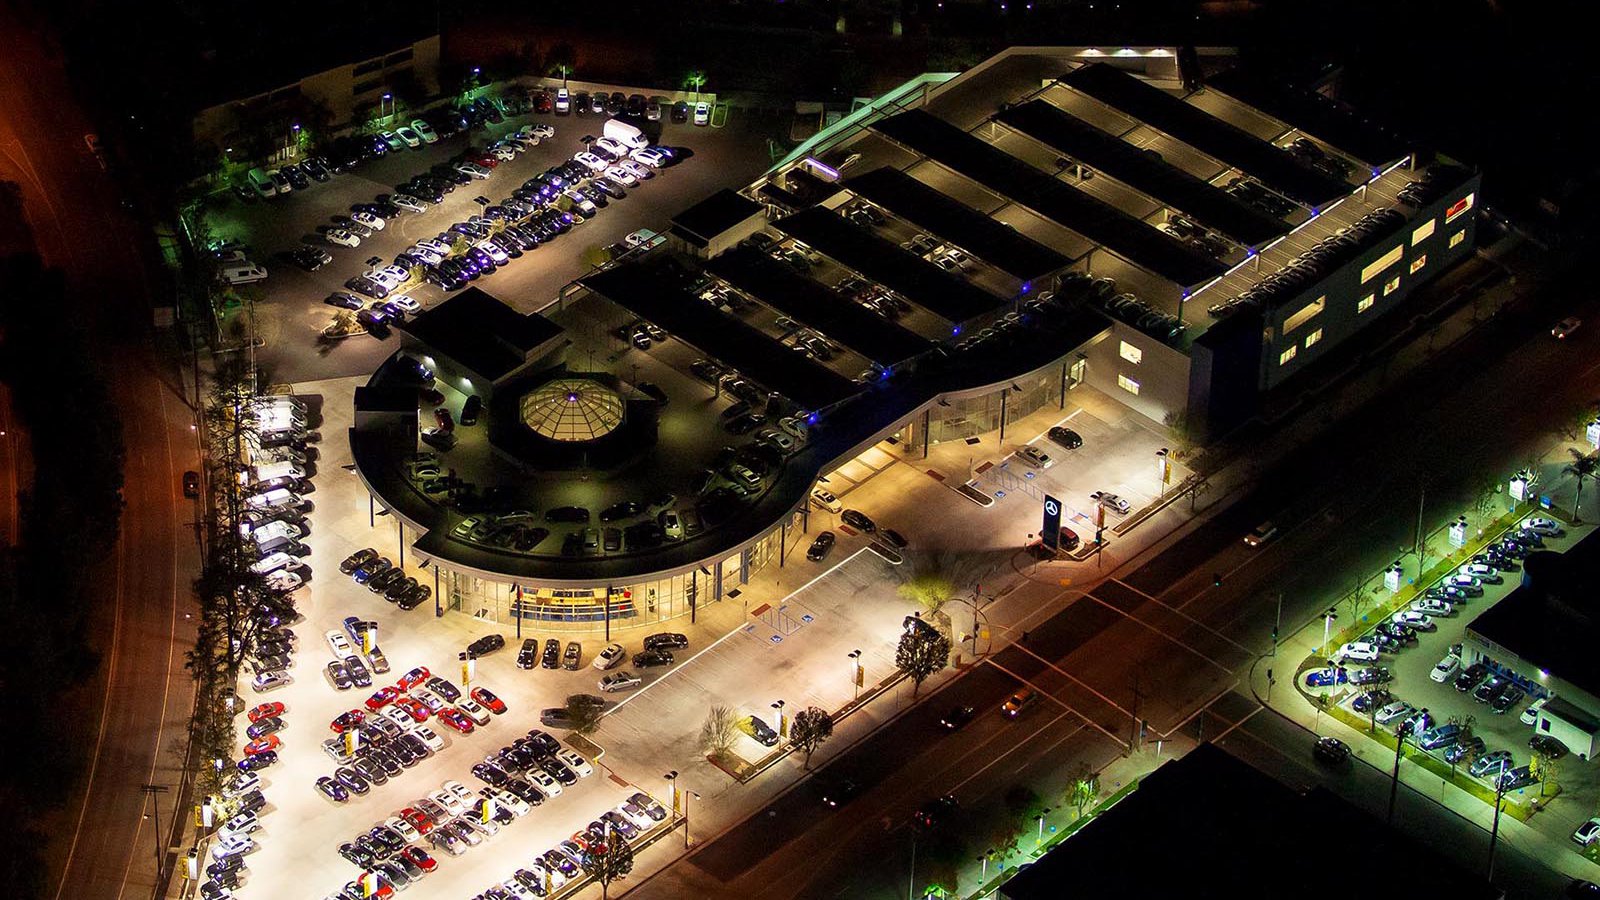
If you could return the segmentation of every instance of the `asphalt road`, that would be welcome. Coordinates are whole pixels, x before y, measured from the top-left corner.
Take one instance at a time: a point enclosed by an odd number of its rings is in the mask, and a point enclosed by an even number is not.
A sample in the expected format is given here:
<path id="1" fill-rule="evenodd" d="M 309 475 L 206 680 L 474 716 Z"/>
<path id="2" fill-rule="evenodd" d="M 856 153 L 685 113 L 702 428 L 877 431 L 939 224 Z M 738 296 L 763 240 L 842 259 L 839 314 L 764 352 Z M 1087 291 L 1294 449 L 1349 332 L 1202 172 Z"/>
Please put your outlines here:
<path id="1" fill-rule="evenodd" d="M 20 178 L 27 215 L 46 263 L 66 270 L 70 294 L 82 299 L 75 311 L 87 318 L 108 374 L 109 387 L 122 412 L 126 457 L 126 505 L 116 552 L 103 563 L 105 592 L 72 600 L 95 604 L 96 627 L 89 638 L 103 660 L 98 676 L 70 697 L 64 712 L 81 727 L 80 744 L 90 756 L 83 784 L 61 787 L 68 799 L 62 814 L 47 825 L 55 840 L 49 850 L 54 897 L 114 897 L 148 890 L 153 880 L 156 841 L 141 783 L 177 784 L 172 752 L 181 752 L 181 726 L 189 711 L 190 683 L 181 670 L 183 649 L 192 640 L 182 614 L 198 556 L 191 532 L 183 526 L 195 513 L 178 488 L 180 472 L 195 465 L 188 413 L 171 370 L 154 351 L 145 260 L 139 253 L 146 231 L 120 213 L 117 187 L 89 153 L 82 136 L 91 131 L 47 42 L 18 23 L 10 6 L 0 9 L 0 133 L 6 164 Z M 162 826 L 171 825 L 171 796 L 163 799 Z"/>
<path id="2" fill-rule="evenodd" d="M 1054 744 L 1053 768 L 1117 752 L 1131 733 L 1130 704 L 1168 704 L 1181 711 L 1189 700 L 1216 701 L 1216 708 L 1184 720 L 1183 731 L 1215 736 L 1256 708 L 1254 701 L 1228 692 L 1202 694 L 1211 651 L 1234 650 L 1223 662 L 1242 681 L 1240 661 L 1268 651 L 1280 592 L 1284 633 L 1319 615 L 1321 598 L 1348 587 L 1348 573 L 1373 571 L 1409 543 L 1417 523 L 1419 484 L 1426 484 L 1429 528 L 1466 507 L 1478 478 L 1510 470 L 1552 442 L 1551 416 L 1600 396 L 1600 335 L 1592 330 L 1560 343 L 1549 339 L 1548 322 L 1563 315 L 1593 315 L 1596 304 L 1566 283 L 1554 283 L 1497 323 L 1490 323 L 1302 450 L 1262 473 L 1253 490 L 1157 555 L 1131 564 L 1029 635 L 1025 648 L 1010 647 L 829 765 L 869 787 L 843 812 L 820 806 L 809 782 L 629 893 L 638 897 L 741 896 L 758 887 L 769 896 L 877 896 L 904 887 L 910 852 L 900 823 L 924 800 L 953 790 L 966 807 L 989 802 L 1015 779 L 969 779 L 968 772 L 985 764 L 1003 766 Z M 1306 778 L 1310 735 L 1262 710 L 1224 740 L 1252 760 L 1267 759 L 1270 771 Z M 1398 826 L 1452 851 L 1470 868 L 1487 845 L 1486 835 L 1422 797 L 1413 797 L 1402 806 Z M 1018 683 L 1008 672 L 1034 680 L 1074 712 L 1051 706 L 1052 716 L 1001 723 L 992 712 Z M 1515 897 L 1547 896 L 1560 879 L 1530 861 L 1508 859 L 1495 878 Z M 955 702 L 976 705 L 983 715 L 964 734 L 941 738 L 932 723 Z M 1180 663 L 1129 644 L 1128 621 L 1191 652 Z M 1381 786 L 1377 773 L 1362 772 L 1328 781 L 1330 787 L 1364 805 Z M 1280 539 L 1253 551 L 1239 537 L 1269 517 L 1283 526 Z M 1073 720 L 1078 728 L 1070 736 L 1055 731 Z"/>

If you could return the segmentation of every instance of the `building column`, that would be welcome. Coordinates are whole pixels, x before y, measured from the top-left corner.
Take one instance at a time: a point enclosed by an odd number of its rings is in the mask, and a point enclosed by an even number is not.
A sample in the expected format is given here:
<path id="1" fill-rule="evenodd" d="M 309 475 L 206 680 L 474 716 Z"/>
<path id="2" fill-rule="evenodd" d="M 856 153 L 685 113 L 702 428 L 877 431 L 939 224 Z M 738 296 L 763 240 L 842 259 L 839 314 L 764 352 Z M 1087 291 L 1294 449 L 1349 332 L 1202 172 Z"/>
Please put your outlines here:
<path id="1" fill-rule="evenodd" d="M 930 428 L 931 414 L 931 408 L 924 411 L 922 426 L 922 458 L 927 460 L 929 453 L 929 449 L 931 442 Z"/>

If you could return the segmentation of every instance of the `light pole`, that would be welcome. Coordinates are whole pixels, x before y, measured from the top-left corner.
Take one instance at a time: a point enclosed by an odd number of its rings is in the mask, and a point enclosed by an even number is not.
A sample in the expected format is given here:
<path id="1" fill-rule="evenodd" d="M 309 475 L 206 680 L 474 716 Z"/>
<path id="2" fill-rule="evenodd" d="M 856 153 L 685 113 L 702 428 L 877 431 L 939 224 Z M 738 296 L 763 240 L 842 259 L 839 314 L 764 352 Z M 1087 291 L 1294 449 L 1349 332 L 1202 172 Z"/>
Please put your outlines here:
<path id="1" fill-rule="evenodd" d="M 1332 622 L 1337 619 L 1336 607 L 1331 607 L 1324 613 L 1324 634 L 1321 645 L 1321 649 L 1324 656 L 1327 656 L 1328 644 Z"/>
<path id="2" fill-rule="evenodd" d="M 1404 743 L 1407 737 L 1411 736 L 1413 729 L 1413 719 L 1406 719 L 1396 730 L 1397 742 L 1395 760 L 1392 773 L 1391 792 L 1388 805 L 1387 823 L 1392 826 L 1394 812 L 1396 803 L 1398 786 L 1398 775 Z M 1427 708 L 1423 708 L 1419 713 L 1424 716 L 1428 713 Z"/>
<path id="3" fill-rule="evenodd" d="M 785 722 L 783 710 L 786 702 L 780 699 L 772 703 L 771 707 L 775 710 L 777 722 L 777 730 L 780 740 L 786 736 L 784 724 Z"/>
<path id="4" fill-rule="evenodd" d="M 691 799 L 698 800 L 702 799 L 699 794 L 691 790 L 686 789 L 684 793 L 684 844 L 685 850 L 689 849 L 691 843 L 689 825 L 689 808 Z"/>
<path id="5" fill-rule="evenodd" d="M 1038 835 L 1036 839 L 1036 844 L 1042 844 L 1042 838 L 1044 830 L 1044 822 L 1049 813 L 1053 811 L 1051 808 L 1044 808 L 1037 814 L 1038 830 Z"/>
<path id="6" fill-rule="evenodd" d="M 852 660 L 851 675 L 851 679 L 854 690 L 854 699 L 859 699 L 859 689 L 862 679 L 862 669 L 861 662 L 862 650 L 856 649 L 847 655 Z"/>
<path id="7" fill-rule="evenodd" d="M 677 793 L 677 789 L 675 781 L 679 774 L 676 769 L 664 774 L 663 778 L 667 781 L 669 789 L 669 797 L 671 813 L 675 816 L 678 812 Z"/>
<path id="8" fill-rule="evenodd" d="M 157 866 L 156 875 L 159 884 L 164 867 L 159 810 L 159 795 L 170 791 L 167 785 L 141 784 L 140 790 L 149 797 L 153 805 L 155 849 L 155 857 Z"/>
<path id="9" fill-rule="evenodd" d="M 1492 880 L 1494 869 L 1494 861 L 1497 844 L 1498 828 L 1505 789 L 1505 772 L 1510 760 L 1502 760 L 1496 782 L 1495 806 L 1488 857 L 1488 867 L 1487 880 Z"/>
<path id="10" fill-rule="evenodd" d="M 700 89 L 706 83 L 706 77 L 703 72 L 695 71 L 686 76 L 685 82 L 695 89 L 695 102 L 699 102 Z"/>
<path id="11" fill-rule="evenodd" d="M 1158 500 L 1164 497 L 1165 488 L 1170 476 L 1170 460 L 1168 448 L 1162 447 L 1156 453 L 1158 468 Z"/>
<path id="12" fill-rule="evenodd" d="M 385 92 L 381 97 L 380 104 L 380 119 L 385 119 L 392 115 L 392 105 L 393 94 Z M 391 113 L 386 114 L 384 111 L 384 104 L 389 104 L 391 109 Z"/>
<path id="13" fill-rule="evenodd" d="M 989 862 L 993 857 L 995 852 L 992 848 L 985 851 L 978 859 L 981 865 L 980 886 L 987 882 L 987 867 Z"/>

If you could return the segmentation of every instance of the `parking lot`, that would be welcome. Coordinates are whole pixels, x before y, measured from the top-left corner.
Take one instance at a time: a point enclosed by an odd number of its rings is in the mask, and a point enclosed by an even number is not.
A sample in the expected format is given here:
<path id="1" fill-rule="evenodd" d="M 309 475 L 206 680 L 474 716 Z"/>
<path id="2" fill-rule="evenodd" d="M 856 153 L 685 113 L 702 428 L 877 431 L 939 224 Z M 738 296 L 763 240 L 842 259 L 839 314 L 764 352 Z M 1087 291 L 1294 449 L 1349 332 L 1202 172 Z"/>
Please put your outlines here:
<path id="1" fill-rule="evenodd" d="M 400 150 L 287 196 L 244 202 L 227 193 L 207 219 L 215 239 L 247 244 L 252 259 L 269 268 L 268 280 L 241 289 L 256 299 L 257 336 L 266 343 L 257 356 L 278 381 L 293 382 L 370 371 L 394 346 L 366 335 L 348 338 L 331 345 L 317 342 L 318 333 L 331 320 L 334 309 L 321 301 L 351 277 L 367 270 L 366 260 L 377 256 L 386 263 L 418 239 L 430 237 L 482 211 L 477 196 L 496 203 L 533 176 L 585 149 L 581 137 L 601 135 L 604 118 L 527 114 L 412 150 Z M 612 244 L 641 227 L 663 232 L 670 216 L 717 189 L 747 183 L 768 165 L 763 121 L 734 112 L 723 129 L 660 121 L 659 143 L 683 150 L 677 163 L 639 185 L 563 237 L 530 252 L 475 284 L 524 312 L 549 305 L 562 287 L 589 269 L 586 251 Z M 553 124 L 556 136 L 494 169 L 488 179 L 459 187 L 422 213 L 407 212 L 352 248 L 331 245 L 316 231 L 335 215 L 348 215 L 352 204 L 372 202 L 377 195 L 394 193 L 397 185 L 472 146 L 481 148 L 529 123 Z M 277 255 L 306 242 L 332 253 L 333 263 L 308 273 Z M 427 307 L 445 296 L 434 285 L 426 284 L 405 292 Z"/>

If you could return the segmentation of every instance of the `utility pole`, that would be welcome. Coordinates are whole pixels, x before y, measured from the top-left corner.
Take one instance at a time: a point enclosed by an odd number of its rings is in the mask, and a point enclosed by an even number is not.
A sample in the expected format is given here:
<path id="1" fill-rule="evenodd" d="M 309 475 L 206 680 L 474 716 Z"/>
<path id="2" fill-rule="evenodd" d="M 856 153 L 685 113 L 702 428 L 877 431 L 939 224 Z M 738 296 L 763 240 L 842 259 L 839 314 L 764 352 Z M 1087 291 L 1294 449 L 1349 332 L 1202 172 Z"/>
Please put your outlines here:
<path id="1" fill-rule="evenodd" d="M 157 883 L 160 883 L 164 868 L 164 863 L 159 812 L 159 795 L 169 792 L 169 787 L 165 785 L 141 784 L 140 790 L 149 797 L 153 805 L 156 870 Z"/>
<path id="2" fill-rule="evenodd" d="M 1423 531 L 1424 527 L 1423 522 L 1425 503 L 1425 486 L 1419 488 L 1419 503 L 1415 543 L 1418 560 L 1418 580 L 1422 577 L 1425 567 L 1425 545 Z"/>
<path id="3" fill-rule="evenodd" d="M 1495 852 L 1497 846 L 1498 828 L 1502 807 L 1502 802 L 1505 791 L 1505 771 L 1507 762 L 1503 760 L 1496 781 L 1495 807 L 1488 856 L 1488 870 L 1486 880 L 1493 880 Z"/>

